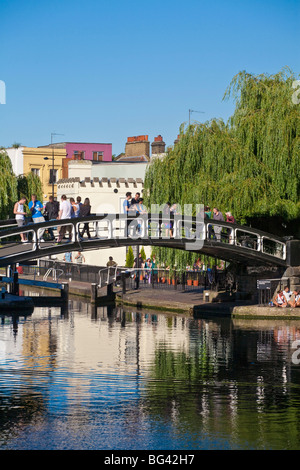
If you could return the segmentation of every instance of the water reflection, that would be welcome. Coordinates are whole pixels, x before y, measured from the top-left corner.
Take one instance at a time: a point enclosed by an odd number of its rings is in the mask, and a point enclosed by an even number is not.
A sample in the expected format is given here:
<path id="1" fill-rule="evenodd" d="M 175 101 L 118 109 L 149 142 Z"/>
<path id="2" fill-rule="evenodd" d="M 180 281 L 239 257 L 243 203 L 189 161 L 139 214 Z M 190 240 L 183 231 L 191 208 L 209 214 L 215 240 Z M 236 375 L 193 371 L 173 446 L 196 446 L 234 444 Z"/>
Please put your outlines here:
<path id="1" fill-rule="evenodd" d="M 111 306 L 93 308 L 89 303 L 71 300 L 67 312 L 58 307 L 36 307 L 32 315 L 18 318 L 2 317 L 0 331 L 0 447 L 6 449 L 223 449 L 299 449 L 299 365 L 292 363 L 293 341 L 300 338 L 300 325 L 298 321 L 254 321 L 225 318 L 200 319 L 151 311 L 137 311 Z"/>

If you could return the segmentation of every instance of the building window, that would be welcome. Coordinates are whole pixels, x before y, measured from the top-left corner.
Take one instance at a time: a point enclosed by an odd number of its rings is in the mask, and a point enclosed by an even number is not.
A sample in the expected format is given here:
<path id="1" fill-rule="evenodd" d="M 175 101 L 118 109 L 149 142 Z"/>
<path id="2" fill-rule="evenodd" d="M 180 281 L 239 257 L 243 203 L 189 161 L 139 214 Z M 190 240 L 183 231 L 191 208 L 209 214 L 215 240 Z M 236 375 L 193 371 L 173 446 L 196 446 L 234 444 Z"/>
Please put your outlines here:
<path id="1" fill-rule="evenodd" d="M 55 169 L 50 169 L 50 173 L 49 184 L 55 184 L 57 181 L 57 171 L 59 170 Z"/>
<path id="2" fill-rule="evenodd" d="M 73 155 L 75 160 L 84 160 L 85 158 L 85 151 L 77 151 L 75 150 Z"/>
<path id="3" fill-rule="evenodd" d="M 102 161 L 103 159 L 103 152 L 93 152 L 93 161 Z"/>
<path id="4" fill-rule="evenodd" d="M 31 172 L 35 174 L 35 175 L 39 177 L 40 175 L 40 169 L 36 168 L 31 168 Z"/>

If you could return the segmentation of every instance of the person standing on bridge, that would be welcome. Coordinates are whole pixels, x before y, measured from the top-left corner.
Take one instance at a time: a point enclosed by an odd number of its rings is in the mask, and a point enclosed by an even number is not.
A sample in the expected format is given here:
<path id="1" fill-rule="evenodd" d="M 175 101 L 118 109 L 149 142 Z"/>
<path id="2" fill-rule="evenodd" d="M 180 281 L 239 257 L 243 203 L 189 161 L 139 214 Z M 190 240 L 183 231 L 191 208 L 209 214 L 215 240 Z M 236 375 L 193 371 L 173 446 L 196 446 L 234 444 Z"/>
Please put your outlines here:
<path id="1" fill-rule="evenodd" d="M 80 209 L 79 205 L 76 203 L 74 198 L 72 196 L 70 199 L 70 202 L 72 206 L 72 211 L 71 218 L 75 218 L 79 217 L 79 213 Z"/>
<path id="2" fill-rule="evenodd" d="M 232 212 L 227 212 L 225 213 L 226 217 L 226 222 L 234 224 L 236 224 L 236 221 L 234 217 L 231 213 Z M 232 242 L 233 238 L 231 235 L 231 229 L 227 229 L 227 234 L 229 242 L 230 243 Z"/>
<path id="3" fill-rule="evenodd" d="M 131 192 L 127 192 L 126 195 L 126 197 L 123 203 L 123 210 L 124 214 L 128 217 L 131 205 L 131 202 L 130 202 L 132 194 Z M 130 220 L 126 220 L 125 222 L 126 226 L 126 232 L 125 236 L 127 237 L 129 234 L 129 230 Z"/>
<path id="4" fill-rule="evenodd" d="M 28 206 L 31 212 L 32 216 L 32 221 L 35 223 L 39 223 L 46 222 L 42 213 L 44 208 L 42 202 L 40 202 L 37 198 L 36 194 L 32 194 L 31 200 Z M 42 239 L 45 230 L 42 230 L 40 234 L 40 241 L 44 242 L 43 237 Z"/>
<path id="5" fill-rule="evenodd" d="M 62 195 L 61 200 L 59 213 L 58 218 L 59 220 L 66 219 L 71 219 L 72 209 L 71 203 L 68 201 L 66 195 Z M 68 227 L 69 230 L 69 238 L 71 238 L 71 234 L 72 226 L 64 225 L 59 227 L 59 235 L 57 241 L 57 243 L 61 243 L 67 230 Z"/>
<path id="6" fill-rule="evenodd" d="M 53 195 L 49 196 L 49 200 L 46 204 L 45 208 L 45 212 L 47 216 L 47 220 L 50 221 L 55 220 L 58 218 L 59 210 L 59 202 L 55 200 L 53 196 L 51 196 Z M 48 233 L 50 234 L 51 240 L 54 240 L 55 238 L 53 230 L 50 226 L 48 229 Z"/>
<path id="7" fill-rule="evenodd" d="M 138 206 L 140 198 L 140 193 L 138 192 L 136 193 L 134 198 L 132 198 L 130 205 L 132 206 L 130 210 L 132 211 L 136 211 L 136 215 L 139 215 L 138 208 Z"/>
<path id="8" fill-rule="evenodd" d="M 90 216 L 91 212 L 91 207 L 89 198 L 85 198 L 84 202 L 85 203 L 80 206 L 79 217 L 85 217 Z M 89 230 L 89 223 L 84 223 L 84 227 L 81 233 L 80 234 L 81 239 L 86 231 L 88 238 L 90 238 L 92 237 L 91 236 Z"/>
<path id="9" fill-rule="evenodd" d="M 218 208 L 213 208 L 213 219 L 217 221 L 224 221 L 224 219 L 223 215 L 219 210 Z M 221 237 L 222 227 L 220 226 L 214 226 L 214 229 L 215 237 L 217 241 L 221 241 Z"/>
<path id="10" fill-rule="evenodd" d="M 15 217 L 18 227 L 22 227 L 25 226 L 25 219 L 26 213 L 24 210 L 24 206 L 26 202 L 26 198 L 25 197 L 21 197 L 21 199 L 17 202 L 15 203 L 14 207 L 14 211 Z M 27 241 L 26 237 L 24 233 L 22 233 L 20 235 L 22 243 Z"/>

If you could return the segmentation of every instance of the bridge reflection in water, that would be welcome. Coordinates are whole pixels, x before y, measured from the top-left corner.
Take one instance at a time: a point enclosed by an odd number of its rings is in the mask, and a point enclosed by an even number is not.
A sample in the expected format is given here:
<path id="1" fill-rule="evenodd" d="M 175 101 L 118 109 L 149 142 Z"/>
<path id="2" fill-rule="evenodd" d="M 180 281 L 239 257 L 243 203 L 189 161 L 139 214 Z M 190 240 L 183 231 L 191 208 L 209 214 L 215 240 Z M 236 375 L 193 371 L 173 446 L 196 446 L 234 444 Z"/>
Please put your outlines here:
<path id="1" fill-rule="evenodd" d="M 266 265 L 285 266 L 289 265 L 289 242 L 284 239 L 268 233 L 248 227 L 209 219 L 201 220 L 194 217 L 176 215 L 167 219 L 159 215 L 148 214 L 129 217 L 119 214 L 105 214 L 79 218 L 50 221 L 37 224 L 30 224 L 20 228 L 15 225 L 2 224 L 0 228 L 0 266 L 5 266 L 29 260 L 66 252 L 66 245 L 68 251 L 81 251 L 135 245 L 167 247 L 204 254 L 228 261 L 234 261 L 243 263 L 247 265 Z M 49 234 L 52 230 L 57 234 L 62 229 L 66 234 L 66 238 L 59 244 L 51 240 Z M 88 224 L 90 235 L 89 239 L 80 237 L 85 224 Z M 23 232 L 28 240 L 22 244 L 20 236 Z"/>

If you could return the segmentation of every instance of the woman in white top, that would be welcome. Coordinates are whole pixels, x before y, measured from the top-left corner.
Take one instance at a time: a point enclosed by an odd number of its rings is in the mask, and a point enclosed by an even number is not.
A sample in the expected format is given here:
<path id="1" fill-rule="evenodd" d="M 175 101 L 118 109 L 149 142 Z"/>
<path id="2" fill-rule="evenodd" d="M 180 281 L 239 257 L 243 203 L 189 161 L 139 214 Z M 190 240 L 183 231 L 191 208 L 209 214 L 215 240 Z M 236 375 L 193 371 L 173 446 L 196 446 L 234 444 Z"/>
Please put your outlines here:
<path id="1" fill-rule="evenodd" d="M 26 198 L 24 197 L 22 197 L 19 201 L 15 203 L 14 207 L 14 211 L 15 217 L 18 227 L 21 227 L 25 225 L 25 217 L 26 213 L 24 210 L 24 205 L 26 202 Z M 26 235 L 22 233 L 20 235 L 22 243 L 27 241 L 25 236 Z"/>
<path id="2" fill-rule="evenodd" d="M 276 307 L 287 307 L 287 302 L 282 290 L 279 290 L 277 293 L 277 294 L 274 301 L 273 302 Z"/>

